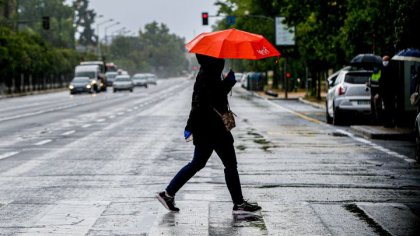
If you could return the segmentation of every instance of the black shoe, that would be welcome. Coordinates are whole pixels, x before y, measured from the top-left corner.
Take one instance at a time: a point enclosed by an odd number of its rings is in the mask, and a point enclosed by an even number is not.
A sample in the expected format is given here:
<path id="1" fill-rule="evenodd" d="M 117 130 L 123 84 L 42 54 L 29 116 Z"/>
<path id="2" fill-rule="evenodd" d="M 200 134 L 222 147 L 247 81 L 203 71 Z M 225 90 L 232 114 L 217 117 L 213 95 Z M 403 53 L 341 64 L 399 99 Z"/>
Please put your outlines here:
<path id="1" fill-rule="evenodd" d="M 179 212 L 179 208 L 177 208 L 175 204 L 174 197 L 167 196 L 164 190 L 163 192 L 157 193 L 156 196 L 157 198 L 165 208 L 171 211 L 178 212 Z"/>
<path id="2" fill-rule="evenodd" d="M 233 208 L 233 213 L 240 214 L 257 212 L 257 211 L 261 210 L 261 207 L 257 205 L 259 204 L 253 203 L 249 203 L 246 201 L 245 201 L 241 204 L 235 204 Z"/>

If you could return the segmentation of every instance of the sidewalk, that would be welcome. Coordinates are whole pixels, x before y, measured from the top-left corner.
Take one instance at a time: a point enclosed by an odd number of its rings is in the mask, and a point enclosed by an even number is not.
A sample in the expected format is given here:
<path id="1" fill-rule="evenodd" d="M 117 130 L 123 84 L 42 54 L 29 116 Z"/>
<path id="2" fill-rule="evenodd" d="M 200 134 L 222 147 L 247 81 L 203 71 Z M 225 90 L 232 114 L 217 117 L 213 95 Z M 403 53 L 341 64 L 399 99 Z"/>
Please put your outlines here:
<path id="1" fill-rule="evenodd" d="M 382 126 L 376 125 L 351 125 L 350 128 L 352 132 L 356 134 L 365 138 L 371 139 L 394 140 L 410 140 L 414 139 L 413 134 L 413 130 L 409 128 L 402 127 L 386 128 Z M 310 105 L 317 108 L 325 110 L 325 101 L 326 93 L 321 93 L 321 101 L 315 98 L 307 97 L 305 91 L 300 91 L 296 92 L 288 92 L 287 99 L 294 100 L 298 100 L 303 103 Z M 276 91 L 278 97 L 271 96 L 263 92 L 258 92 L 258 95 L 263 98 L 270 100 L 281 99 L 286 99 L 284 91 Z"/>

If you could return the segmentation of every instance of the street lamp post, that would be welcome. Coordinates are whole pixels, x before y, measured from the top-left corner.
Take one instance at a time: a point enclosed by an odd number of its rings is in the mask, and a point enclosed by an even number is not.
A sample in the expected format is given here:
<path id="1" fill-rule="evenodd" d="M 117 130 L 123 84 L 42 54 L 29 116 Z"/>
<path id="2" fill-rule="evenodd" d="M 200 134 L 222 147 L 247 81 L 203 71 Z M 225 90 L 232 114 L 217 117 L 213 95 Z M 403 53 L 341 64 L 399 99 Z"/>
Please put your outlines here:
<path id="1" fill-rule="evenodd" d="M 110 25 L 106 27 L 105 28 L 104 33 L 105 31 L 105 42 L 108 46 L 108 41 L 107 30 L 110 28 L 120 24 L 120 22 L 115 22 L 115 23 Z"/>
<path id="2" fill-rule="evenodd" d="M 97 33 L 98 37 L 97 42 L 97 55 L 101 60 L 102 55 L 101 54 L 100 41 L 99 26 L 100 26 L 107 23 L 114 21 L 113 19 L 109 19 L 107 20 L 106 20 L 100 23 L 98 23 L 96 29 L 97 27 Z"/>

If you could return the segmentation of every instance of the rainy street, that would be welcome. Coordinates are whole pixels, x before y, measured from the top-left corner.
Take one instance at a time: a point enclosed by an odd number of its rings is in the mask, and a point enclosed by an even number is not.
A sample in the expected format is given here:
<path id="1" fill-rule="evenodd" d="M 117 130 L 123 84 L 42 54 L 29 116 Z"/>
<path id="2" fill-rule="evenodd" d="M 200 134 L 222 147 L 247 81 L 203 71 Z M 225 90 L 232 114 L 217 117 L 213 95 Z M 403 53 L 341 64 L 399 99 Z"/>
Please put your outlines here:
<path id="1" fill-rule="evenodd" d="M 159 79 L 158 85 L 147 88 L 135 88 L 134 92 L 108 92 L 89 95 L 69 95 L 68 91 L 0 100 L 0 235 L 231 235 L 416 235 L 420 230 L 420 171 L 413 158 L 415 143 L 408 141 L 389 141 L 376 142 L 354 135 L 348 126 L 331 126 L 322 121 L 324 110 L 292 100 L 270 100 L 264 99 L 236 85 L 229 100 L 232 109 L 236 115 L 237 126 L 233 131 L 241 181 L 245 198 L 257 202 L 263 209 L 255 215 L 233 215 L 230 197 L 225 184 L 222 163 L 214 153 L 205 167 L 180 190 L 176 197 L 177 206 L 181 209 L 179 213 L 168 212 L 155 198 L 155 193 L 163 190 L 178 170 L 192 158 L 193 144 L 184 142 L 183 133 L 190 107 L 193 80 L 185 78 Z"/>

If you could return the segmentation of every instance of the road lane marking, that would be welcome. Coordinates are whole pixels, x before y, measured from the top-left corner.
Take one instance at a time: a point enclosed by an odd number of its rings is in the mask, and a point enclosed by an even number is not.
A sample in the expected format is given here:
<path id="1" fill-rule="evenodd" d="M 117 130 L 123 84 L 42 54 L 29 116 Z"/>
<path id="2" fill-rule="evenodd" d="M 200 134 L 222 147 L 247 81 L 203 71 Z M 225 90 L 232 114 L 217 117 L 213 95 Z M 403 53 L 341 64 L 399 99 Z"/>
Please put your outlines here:
<path id="1" fill-rule="evenodd" d="M 81 127 L 83 128 L 87 128 L 91 126 L 91 124 L 86 124 Z"/>
<path id="2" fill-rule="evenodd" d="M 118 112 L 120 113 L 117 113 L 117 115 L 124 115 L 126 113 L 122 112 Z"/>
<path id="3" fill-rule="evenodd" d="M 376 144 L 370 141 L 360 137 L 357 137 L 351 133 L 341 129 L 337 129 L 336 131 L 345 135 L 359 142 L 363 143 L 372 147 L 375 149 L 383 152 L 394 157 L 401 159 L 409 163 L 413 163 L 417 162 L 413 159 L 410 159 L 410 158 L 406 156 L 395 152 L 383 147 Z"/>
<path id="4" fill-rule="evenodd" d="M 48 140 L 43 140 L 34 144 L 35 145 L 39 146 L 52 142 L 52 140 L 50 139 L 46 139 Z"/>
<path id="5" fill-rule="evenodd" d="M 409 163 L 415 163 L 416 161 L 404 155 L 395 152 L 383 147 L 376 144 L 370 141 L 360 137 L 357 137 L 351 133 L 341 129 L 337 129 L 336 131 L 345 135 L 351 138 L 356 141 L 363 143 L 372 147 L 375 149 L 383 152 L 394 157 L 396 157 L 405 161 Z M 280 108 L 285 111 L 289 112 L 306 120 L 320 125 L 326 125 L 325 123 L 315 119 L 289 109 L 273 102 L 265 98 L 263 98 L 266 102 Z"/>
<path id="6" fill-rule="evenodd" d="M 9 157 L 13 156 L 19 153 L 20 152 L 15 152 L 17 151 L 13 152 L 8 152 L 0 155 L 0 160 L 5 159 Z"/>
<path id="7" fill-rule="evenodd" d="M 296 112 L 292 110 L 282 106 L 271 101 L 266 98 L 263 98 L 263 100 L 270 104 L 271 104 L 277 107 L 282 109 L 283 110 L 293 114 L 301 118 L 314 123 L 319 124 L 323 124 L 323 122 L 300 113 Z"/>
<path id="8" fill-rule="evenodd" d="M 69 131 L 68 131 L 62 134 L 64 136 L 70 135 L 76 132 L 75 130 L 71 130 Z"/>
<path id="9" fill-rule="evenodd" d="M 103 122 L 107 119 L 105 119 L 101 118 L 103 119 L 98 119 L 97 122 Z"/>

